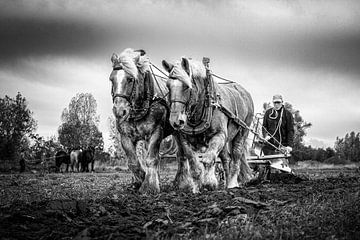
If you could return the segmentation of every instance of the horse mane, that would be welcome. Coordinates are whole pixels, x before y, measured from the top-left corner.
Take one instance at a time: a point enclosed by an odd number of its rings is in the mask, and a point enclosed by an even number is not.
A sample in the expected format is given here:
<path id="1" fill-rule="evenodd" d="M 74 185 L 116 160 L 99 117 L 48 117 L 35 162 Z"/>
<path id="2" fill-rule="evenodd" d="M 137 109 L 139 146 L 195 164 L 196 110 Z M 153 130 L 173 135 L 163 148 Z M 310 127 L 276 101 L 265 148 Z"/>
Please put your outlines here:
<path id="1" fill-rule="evenodd" d="M 192 78 L 195 80 L 200 79 L 198 80 L 206 78 L 206 71 L 205 67 L 202 62 L 195 60 L 190 59 L 192 58 L 188 58 L 188 60 L 190 64 L 191 74 L 192 72 Z"/>
<path id="2" fill-rule="evenodd" d="M 187 76 L 187 74 L 180 61 L 177 61 L 173 64 L 177 67 L 174 67 L 171 71 L 171 77 L 179 80 L 183 82 L 184 84 L 188 85 L 192 84 L 191 85 L 192 88 L 194 84 L 198 87 L 203 85 L 202 81 L 206 76 L 206 70 L 204 66 L 201 62 L 188 58 L 182 57 L 182 59 L 187 59 L 189 63 L 190 71 L 190 76 L 191 82 L 187 82 L 187 77 L 185 77 L 185 73 Z"/>
<path id="3" fill-rule="evenodd" d="M 150 66 L 150 62 L 149 57 L 145 56 L 147 55 L 141 56 L 141 53 L 130 48 L 126 48 L 119 56 L 119 60 L 125 72 L 135 78 L 137 78 L 140 70 L 140 73 L 144 73 L 148 70 Z"/>

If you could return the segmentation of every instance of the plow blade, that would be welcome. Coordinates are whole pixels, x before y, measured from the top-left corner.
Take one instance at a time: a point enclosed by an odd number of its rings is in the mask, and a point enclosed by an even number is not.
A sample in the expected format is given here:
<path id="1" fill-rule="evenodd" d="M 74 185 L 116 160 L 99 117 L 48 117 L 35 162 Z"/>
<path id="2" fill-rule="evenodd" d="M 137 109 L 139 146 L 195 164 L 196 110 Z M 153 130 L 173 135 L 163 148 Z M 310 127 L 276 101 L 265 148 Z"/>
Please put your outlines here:
<path id="1" fill-rule="evenodd" d="M 289 154 L 277 154 L 275 155 L 255 156 L 250 156 L 247 158 L 249 164 L 262 165 L 267 165 L 271 167 L 272 168 L 280 170 L 285 172 L 292 173 L 292 171 L 290 167 L 289 168 L 288 160 L 286 160 L 292 156 Z"/>

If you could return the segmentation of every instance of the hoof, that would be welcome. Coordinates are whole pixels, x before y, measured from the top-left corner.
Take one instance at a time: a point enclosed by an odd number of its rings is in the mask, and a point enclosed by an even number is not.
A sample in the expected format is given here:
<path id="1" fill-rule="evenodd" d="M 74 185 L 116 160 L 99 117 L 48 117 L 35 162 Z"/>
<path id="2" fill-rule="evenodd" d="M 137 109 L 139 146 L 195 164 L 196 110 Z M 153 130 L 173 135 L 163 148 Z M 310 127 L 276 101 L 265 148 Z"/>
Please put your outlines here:
<path id="1" fill-rule="evenodd" d="M 158 186 L 153 185 L 149 184 L 147 184 L 144 182 L 139 189 L 139 192 L 142 194 L 158 194 L 160 191 L 160 187 Z"/>
<path id="2" fill-rule="evenodd" d="M 218 188 L 218 184 L 210 183 L 205 183 L 204 185 L 203 183 L 203 188 L 209 190 L 209 191 L 213 191 L 217 189 Z"/>
<path id="3" fill-rule="evenodd" d="M 237 180 L 233 181 L 235 180 L 230 180 L 227 186 L 228 189 L 237 188 L 239 188 L 239 184 Z"/>
<path id="4" fill-rule="evenodd" d="M 195 183 L 193 179 L 189 178 L 185 179 L 178 179 L 174 181 L 174 187 L 182 191 L 187 192 L 193 193 L 197 193 L 199 192 L 199 188 L 198 184 Z"/>

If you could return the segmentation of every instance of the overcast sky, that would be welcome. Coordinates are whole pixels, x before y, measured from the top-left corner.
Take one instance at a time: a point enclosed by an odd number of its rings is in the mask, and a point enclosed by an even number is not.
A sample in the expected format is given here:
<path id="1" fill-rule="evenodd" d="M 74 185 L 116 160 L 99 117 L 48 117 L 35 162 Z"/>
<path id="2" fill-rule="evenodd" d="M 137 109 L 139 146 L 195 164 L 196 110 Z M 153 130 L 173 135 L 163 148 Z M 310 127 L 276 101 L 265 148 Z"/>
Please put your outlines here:
<path id="1" fill-rule="evenodd" d="M 108 79 L 111 69 L 110 58 L 113 52 L 119 53 L 126 48 L 144 49 L 154 64 L 160 67 L 162 58 L 172 61 L 184 56 L 201 60 L 203 56 L 211 57 L 210 65 L 214 73 L 238 82 L 251 93 L 257 113 L 262 111 L 262 103 L 271 101 L 272 95 L 279 93 L 298 110 L 306 121 L 314 124 L 308 131 L 307 141 L 316 146 L 333 146 L 337 136 L 342 137 L 350 131 L 360 132 L 360 1 L 303 0 L 299 1 L 283 0 L 245 1 L 164 1 L 159 0 L 147 1 L 91 1 L 85 0 L 69 1 L 36 1 L 0 0 L 0 97 L 7 95 L 14 97 L 18 91 L 26 98 L 38 124 L 38 133 L 43 136 L 56 135 L 62 111 L 76 94 L 82 92 L 91 92 L 97 101 L 101 121 L 99 126 L 107 143 L 109 129 L 107 120 L 111 115 L 112 101 L 110 95 L 110 83 Z"/>

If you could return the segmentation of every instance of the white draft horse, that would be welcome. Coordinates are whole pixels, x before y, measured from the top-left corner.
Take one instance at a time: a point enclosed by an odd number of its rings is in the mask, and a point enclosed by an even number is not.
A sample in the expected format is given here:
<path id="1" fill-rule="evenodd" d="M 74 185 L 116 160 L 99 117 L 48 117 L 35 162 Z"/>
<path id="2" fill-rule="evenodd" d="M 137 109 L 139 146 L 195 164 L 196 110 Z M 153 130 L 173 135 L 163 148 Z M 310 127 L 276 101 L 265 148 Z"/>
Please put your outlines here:
<path id="1" fill-rule="evenodd" d="M 174 129 L 178 131 L 180 155 L 184 153 L 183 166 L 182 170 L 178 172 L 177 178 L 179 185 L 190 189 L 195 192 L 203 187 L 214 189 L 218 186 L 218 182 L 215 176 L 215 162 L 218 156 L 223 163 L 226 179 L 226 186 L 229 188 L 239 187 L 239 182 L 244 182 L 250 179 L 251 171 L 246 159 L 246 141 L 248 134 L 248 130 L 240 125 L 234 120 L 238 119 L 249 127 L 253 119 L 254 113 L 253 101 L 249 93 L 241 86 L 235 83 L 220 85 L 213 81 L 213 87 L 214 95 L 210 96 L 206 95 L 205 84 L 207 76 L 205 66 L 200 62 L 185 58 L 182 58 L 181 63 L 171 64 L 164 60 L 162 61 L 163 66 L 169 73 L 169 77 L 167 81 L 167 86 L 169 90 L 169 100 L 171 104 L 169 120 Z M 207 109 L 212 115 L 211 119 L 206 123 L 202 133 L 193 133 L 183 130 L 191 124 L 194 126 L 198 123 L 204 120 L 202 117 Z M 208 106 L 207 97 L 215 97 L 217 101 L 214 101 Z"/>
<path id="2" fill-rule="evenodd" d="M 119 56 L 114 53 L 111 59 L 113 67 L 110 77 L 112 84 L 113 112 L 116 118 L 117 128 L 121 136 L 121 144 L 128 158 L 129 168 L 134 175 L 135 183 L 141 193 L 156 193 L 160 191 L 159 182 L 159 164 L 160 162 L 159 151 L 161 140 L 171 133 L 172 129 L 168 121 L 169 110 L 166 101 L 163 99 L 168 92 L 164 81 L 154 81 L 151 71 L 149 58 L 145 55 L 145 51 L 141 50 L 135 50 L 128 48 L 123 51 Z M 145 141 L 147 148 L 144 160 L 136 155 L 136 145 L 138 141 Z"/>

